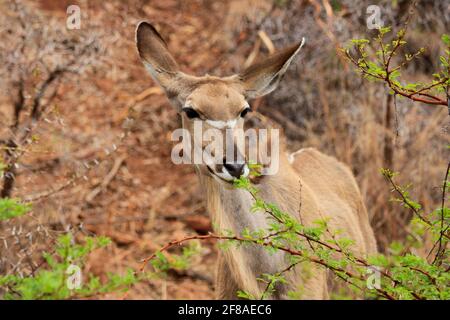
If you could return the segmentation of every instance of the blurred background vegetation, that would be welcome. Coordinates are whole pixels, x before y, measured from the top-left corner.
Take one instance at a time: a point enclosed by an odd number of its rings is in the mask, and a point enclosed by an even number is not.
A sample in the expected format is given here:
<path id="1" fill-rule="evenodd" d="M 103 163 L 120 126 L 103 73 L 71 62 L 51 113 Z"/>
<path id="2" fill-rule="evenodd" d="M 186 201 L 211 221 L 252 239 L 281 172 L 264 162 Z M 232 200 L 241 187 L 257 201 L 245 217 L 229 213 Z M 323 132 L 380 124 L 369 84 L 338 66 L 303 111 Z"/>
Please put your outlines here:
<path id="1" fill-rule="evenodd" d="M 276 92 L 251 103 L 255 110 L 249 124 L 266 121 L 283 130 L 290 150 L 312 146 L 345 162 L 353 170 L 362 192 L 381 251 L 391 242 L 405 238 L 411 212 L 392 201 L 390 188 L 380 173 L 380 168 L 385 167 L 400 173 L 399 179 L 411 184 L 410 193 L 428 212 L 436 208 L 442 199 L 440 189 L 449 157 L 448 150 L 450 125 L 447 109 L 398 99 L 396 105 L 383 84 L 368 82 L 355 72 L 340 50 L 352 39 L 376 37 L 376 30 L 367 29 L 367 7 L 372 4 L 379 5 L 382 22 L 397 32 L 407 18 L 410 1 L 282 0 L 235 0 L 231 1 L 181 0 L 76 1 L 81 10 L 81 29 L 72 31 L 66 28 L 67 8 L 73 1 L 8 1 L 0 0 L 0 137 L 2 182 L 2 197 L 17 197 L 32 204 L 32 211 L 19 218 L 0 222 L 0 274 L 28 274 L 41 266 L 41 253 L 54 245 L 59 235 L 72 230 L 76 237 L 95 234 L 109 237 L 112 242 L 108 247 L 92 252 L 85 266 L 85 271 L 105 280 L 107 272 L 124 273 L 129 268 L 138 268 L 140 260 L 168 241 L 195 233 L 204 234 L 212 229 L 193 169 L 189 166 L 175 166 L 170 159 L 170 132 L 180 125 L 178 116 L 161 91 L 151 80 L 138 59 L 134 42 L 134 33 L 137 21 L 148 20 L 157 26 L 183 71 L 198 74 L 229 75 L 280 48 L 305 36 L 306 43 L 295 66 L 290 68 Z M 417 1 L 417 9 L 409 23 L 404 51 L 413 53 L 424 46 L 425 52 L 405 69 L 403 76 L 408 82 L 430 81 L 431 75 L 439 69 L 439 56 L 445 50 L 440 36 L 450 29 L 450 5 L 448 1 Z M 218 251 L 212 242 L 204 245 L 189 271 L 171 270 L 166 278 L 148 280 L 134 285 L 127 298 L 213 298 L 213 272 Z M 134 122 L 128 124 L 131 108 Z M 108 298 L 122 297 L 111 293 Z"/>

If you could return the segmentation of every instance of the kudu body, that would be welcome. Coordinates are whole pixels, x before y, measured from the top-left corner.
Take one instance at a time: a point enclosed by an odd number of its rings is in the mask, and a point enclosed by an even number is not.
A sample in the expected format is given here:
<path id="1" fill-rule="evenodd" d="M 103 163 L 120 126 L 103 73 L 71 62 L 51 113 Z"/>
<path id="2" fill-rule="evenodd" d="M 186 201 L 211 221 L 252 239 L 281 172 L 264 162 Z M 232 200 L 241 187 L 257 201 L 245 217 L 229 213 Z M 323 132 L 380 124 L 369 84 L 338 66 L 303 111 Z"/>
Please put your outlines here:
<path id="1" fill-rule="evenodd" d="M 195 121 L 200 121 L 207 127 L 232 131 L 243 127 L 244 117 L 250 107 L 246 100 L 264 95 L 274 90 L 284 73 L 303 43 L 296 44 L 244 70 L 241 74 L 223 78 L 209 76 L 197 77 L 187 75 L 181 72 L 170 54 L 164 41 L 152 25 L 142 21 L 137 30 L 137 47 L 142 61 L 156 81 L 162 86 L 171 102 L 181 114 L 183 128 L 193 133 Z M 259 195 L 268 203 L 275 203 L 284 211 L 294 216 L 305 225 L 312 225 L 315 220 L 327 218 L 330 230 L 341 230 L 343 235 L 355 241 L 355 250 L 358 254 L 365 255 L 376 252 L 376 244 L 365 207 L 356 182 L 350 170 L 342 163 L 311 148 L 306 148 L 287 156 L 282 151 L 279 155 L 279 171 L 275 174 L 261 177 L 258 182 Z M 236 177 L 248 174 L 247 164 L 229 163 L 225 159 L 222 163 L 194 165 L 206 195 L 207 209 L 217 230 L 231 230 L 238 235 L 246 228 L 253 230 L 267 227 L 267 217 L 264 212 L 250 213 L 254 199 L 246 190 L 232 188 L 231 182 Z M 229 249 L 220 253 L 216 282 L 217 297 L 221 299 L 235 299 L 237 290 L 244 290 L 255 296 L 262 294 L 266 285 L 256 279 L 264 273 L 277 273 L 288 266 L 283 253 L 270 254 L 262 248 L 255 245 Z M 313 266 L 307 270 L 297 267 L 287 273 L 287 284 L 277 286 L 273 298 L 285 299 L 289 290 L 301 291 L 304 299 L 326 299 L 329 295 L 327 272 L 321 267 Z"/>

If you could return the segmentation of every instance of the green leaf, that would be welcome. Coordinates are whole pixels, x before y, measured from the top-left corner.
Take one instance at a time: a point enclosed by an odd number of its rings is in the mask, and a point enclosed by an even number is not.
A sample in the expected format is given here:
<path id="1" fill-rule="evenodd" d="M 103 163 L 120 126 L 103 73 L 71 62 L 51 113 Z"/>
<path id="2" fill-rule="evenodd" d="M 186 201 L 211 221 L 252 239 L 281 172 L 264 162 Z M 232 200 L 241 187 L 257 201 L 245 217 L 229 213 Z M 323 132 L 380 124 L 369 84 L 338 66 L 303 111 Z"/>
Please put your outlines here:
<path id="1" fill-rule="evenodd" d="M 0 199 L 0 221 L 18 217 L 27 213 L 31 211 L 31 205 L 29 204 L 25 204 L 21 203 L 18 199 L 7 198 L 4 198 Z"/>

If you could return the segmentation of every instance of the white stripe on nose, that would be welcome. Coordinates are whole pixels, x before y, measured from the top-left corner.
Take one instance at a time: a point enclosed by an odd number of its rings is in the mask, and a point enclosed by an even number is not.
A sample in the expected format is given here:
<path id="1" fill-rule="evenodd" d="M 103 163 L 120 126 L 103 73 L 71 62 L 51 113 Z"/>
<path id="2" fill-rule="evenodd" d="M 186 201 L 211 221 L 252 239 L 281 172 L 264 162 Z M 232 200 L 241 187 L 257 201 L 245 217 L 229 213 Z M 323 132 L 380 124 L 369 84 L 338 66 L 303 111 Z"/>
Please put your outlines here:
<path id="1" fill-rule="evenodd" d="M 226 121 L 210 120 L 207 119 L 206 122 L 207 123 L 212 126 L 218 129 L 230 128 L 234 128 L 236 126 L 237 120 L 237 119 L 230 120 Z"/>

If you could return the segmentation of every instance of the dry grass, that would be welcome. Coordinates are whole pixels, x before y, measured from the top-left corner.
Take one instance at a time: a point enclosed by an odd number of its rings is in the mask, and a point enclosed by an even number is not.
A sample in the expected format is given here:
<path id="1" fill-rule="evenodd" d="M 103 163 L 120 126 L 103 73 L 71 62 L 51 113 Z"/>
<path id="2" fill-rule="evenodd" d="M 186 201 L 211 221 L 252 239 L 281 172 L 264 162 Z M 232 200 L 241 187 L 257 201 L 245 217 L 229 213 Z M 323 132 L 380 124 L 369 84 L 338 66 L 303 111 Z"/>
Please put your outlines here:
<path id="1" fill-rule="evenodd" d="M 390 189 L 378 171 L 391 161 L 385 151 L 385 138 L 393 140 L 392 169 L 400 172 L 401 182 L 412 183 L 412 195 L 422 203 L 427 211 L 433 210 L 440 200 L 438 191 L 448 159 L 449 128 L 447 110 L 397 100 L 397 112 L 392 112 L 390 124 L 386 124 L 387 92 L 382 86 L 362 80 L 338 54 L 337 47 L 352 38 L 366 34 L 364 14 L 368 1 L 333 1 L 341 6 L 330 15 L 319 1 L 261 1 L 148 1 L 131 0 L 107 2 L 80 2 L 85 19 L 81 32 L 102 31 L 101 44 L 104 51 L 97 57 L 99 66 L 74 78 L 68 78 L 61 83 L 52 105 L 58 106 L 58 112 L 49 116 L 49 121 L 35 132 L 41 139 L 21 160 L 13 195 L 19 197 L 35 195 L 65 181 L 69 175 L 83 167 L 83 162 L 97 158 L 106 160 L 73 186 L 36 202 L 30 215 L 2 225 L 0 231 L 8 246 L 0 241 L 0 272 L 20 271 L 26 273 L 39 261 L 38 256 L 58 233 L 83 223 L 83 232 L 106 235 L 112 238 L 113 244 L 109 249 L 93 254 L 88 265 L 88 271 L 101 275 L 108 271 L 120 272 L 129 267 L 137 267 L 140 260 L 167 241 L 196 232 L 208 232 L 210 225 L 193 169 L 186 166 L 174 166 L 170 160 L 170 131 L 178 126 L 178 117 L 159 90 L 142 95 L 153 84 L 138 60 L 134 45 L 134 31 L 137 20 L 151 20 L 168 38 L 169 47 L 185 71 L 199 74 L 210 72 L 221 75 L 238 71 L 240 66 L 268 53 L 267 40 L 257 34 L 262 29 L 277 48 L 303 36 L 307 37 L 307 43 L 296 66 L 289 71 L 276 93 L 253 103 L 262 114 L 272 119 L 284 129 L 291 150 L 306 146 L 313 146 L 340 159 L 352 168 L 363 194 L 381 250 L 392 240 L 404 237 L 409 213 L 390 201 Z M 158 280 L 137 285 L 127 297 L 152 299 L 169 298 L 212 298 L 216 248 L 209 242 L 190 273 L 172 273 L 168 280 Z M 440 34 L 449 29 L 450 19 L 439 5 L 424 4 L 428 10 L 420 10 L 413 20 L 409 39 L 412 47 L 430 46 L 428 56 L 409 68 L 407 76 L 413 79 L 426 79 L 436 68 Z M 64 28 L 66 3 L 40 0 L 35 10 L 55 25 Z M 106 158 L 104 150 L 117 143 L 129 106 L 134 106 L 136 121 L 129 136 L 112 156 Z M 386 23 L 399 24 L 404 15 L 403 0 L 393 9 L 386 0 Z M 2 92 L 0 98 L 1 125 L 7 126 L 10 120 L 11 98 L 8 92 Z M 35 236 L 31 241 L 25 236 L 29 231 Z M 24 229 L 19 236 L 16 232 L 18 228 Z"/>

